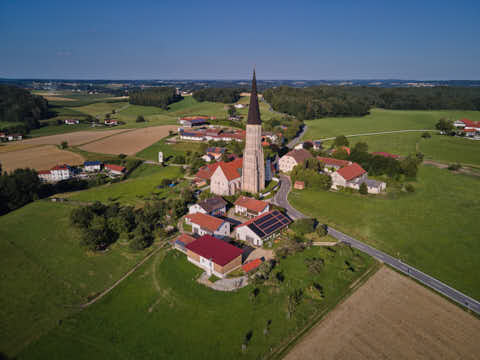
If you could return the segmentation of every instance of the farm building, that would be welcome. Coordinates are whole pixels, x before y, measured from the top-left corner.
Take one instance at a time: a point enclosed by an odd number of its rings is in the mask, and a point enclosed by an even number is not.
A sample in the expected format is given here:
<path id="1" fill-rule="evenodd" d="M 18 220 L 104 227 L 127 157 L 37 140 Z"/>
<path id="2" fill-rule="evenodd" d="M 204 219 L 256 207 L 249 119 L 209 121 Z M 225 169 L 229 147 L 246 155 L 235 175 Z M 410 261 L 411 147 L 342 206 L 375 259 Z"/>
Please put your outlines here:
<path id="1" fill-rule="evenodd" d="M 239 158 L 227 163 L 223 162 L 219 162 L 216 168 L 211 177 L 210 190 L 213 193 L 219 195 L 232 195 L 236 193 L 236 191 L 240 189 L 241 185 L 241 176 L 243 160 L 242 158 Z"/>
<path id="2" fill-rule="evenodd" d="M 205 235 L 186 245 L 187 255 L 188 261 L 205 270 L 209 276 L 213 274 L 218 277 L 223 278 L 230 272 L 240 267 L 242 263 L 242 250 L 224 241 L 209 235 Z"/>
<path id="3" fill-rule="evenodd" d="M 215 197 L 209 198 L 196 204 L 189 206 L 189 214 L 198 213 L 198 212 L 214 216 L 217 215 L 222 215 L 226 213 L 226 208 L 227 202 L 221 197 L 217 196 Z"/>
<path id="4" fill-rule="evenodd" d="M 72 125 L 79 124 L 79 120 L 73 119 L 65 119 L 64 122 L 66 125 Z"/>
<path id="5" fill-rule="evenodd" d="M 52 175 L 50 170 L 41 170 L 37 172 L 37 174 L 39 179 L 45 182 L 49 182 L 52 181 Z"/>
<path id="6" fill-rule="evenodd" d="M 204 235 L 212 235 L 220 237 L 225 237 L 230 235 L 230 223 L 226 221 L 216 217 L 206 214 L 198 212 L 198 213 L 189 214 L 185 216 L 185 223 L 192 226 L 192 232 L 201 236 Z"/>
<path id="7" fill-rule="evenodd" d="M 287 173 L 293 170 L 295 166 L 302 163 L 306 160 L 313 157 L 309 151 L 302 149 L 295 149 L 280 158 L 279 165 L 280 171 Z"/>
<path id="8" fill-rule="evenodd" d="M 21 134 L 10 134 L 6 135 L 7 140 L 10 141 L 18 141 L 23 139 L 23 135 Z"/>
<path id="9" fill-rule="evenodd" d="M 341 168 L 352 164 L 352 162 L 351 161 L 336 159 L 334 158 L 317 156 L 317 160 L 318 160 L 324 164 L 325 166 L 324 170 L 327 172 L 332 172 L 337 170 Z"/>
<path id="10" fill-rule="evenodd" d="M 235 232 L 235 236 L 237 239 L 245 241 L 254 246 L 263 246 L 264 242 L 276 236 L 279 231 L 287 227 L 292 222 L 289 218 L 278 210 L 273 210 L 271 211 L 256 217 L 236 227 Z"/>
<path id="11" fill-rule="evenodd" d="M 236 214 L 248 217 L 255 217 L 268 212 L 270 208 L 268 203 L 264 201 L 246 197 L 241 195 L 234 204 L 235 206 L 235 212 Z"/>
<path id="12" fill-rule="evenodd" d="M 102 167 L 102 163 L 99 161 L 87 161 L 85 162 L 84 163 L 84 170 L 88 172 L 91 172 L 100 171 Z"/>
<path id="13" fill-rule="evenodd" d="M 119 165 L 111 164 L 105 164 L 105 169 L 109 170 L 112 174 L 119 175 L 123 175 L 126 169 L 125 167 Z"/>
<path id="14" fill-rule="evenodd" d="M 179 122 L 182 126 L 191 127 L 205 125 L 209 124 L 208 123 L 209 117 L 203 116 L 198 116 L 196 117 L 187 117 L 179 118 Z"/>
<path id="15" fill-rule="evenodd" d="M 354 189 L 359 190 L 362 183 L 364 183 L 367 185 L 368 193 L 378 194 L 386 189 L 386 183 L 384 182 L 368 179 L 367 173 L 360 165 L 356 163 L 351 164 L 338 170 L 331 174 L 332 182 L 332 189 L 338 189 L 344 187 L 346 187 Z"/>

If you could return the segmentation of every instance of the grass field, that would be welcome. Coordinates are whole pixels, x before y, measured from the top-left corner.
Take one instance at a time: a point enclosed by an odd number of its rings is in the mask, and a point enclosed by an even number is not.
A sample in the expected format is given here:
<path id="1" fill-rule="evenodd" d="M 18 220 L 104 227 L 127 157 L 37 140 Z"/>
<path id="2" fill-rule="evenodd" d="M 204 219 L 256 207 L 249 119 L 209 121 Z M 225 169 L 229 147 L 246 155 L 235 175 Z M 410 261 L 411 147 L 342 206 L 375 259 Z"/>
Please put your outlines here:
<path id="1" fill-rule="evenodd" d="M 78 192 L 73 193 L 69 198 L 73 200 L 86 201 L 99 201 L 104 202 L 117 201 L 121 203 L 134 205 L 142 203 L 153 194 L 160 197 L 167 196 L 173 190 L 169 189 L 156 189 L 164 178 L 174 179 L 178 178 L 182 175 L 180 167 L 171 167 L 160 168 L 161 170 L 155 172 L 149 176 L 140 177 L 116 183 L 101 186 Z M 156 169 L 158 165 L 150 165 Z"/>
<path id="2" fill-rule="evenodd" d="M 136 154 L 137 157 L 144 159 L 158 161 L 158 151 L 163 151 L 164 159 L 178 155 L 185 155 L 187 151 L 195 152 L 200 150 L 200 144 L 191 142 L 180 142 L 173 144 L 169 144 L 165 142 L 165 138 L 156 143 L 144 149 Z"/>
<path id="3" fill-rule="evenodd" d="M 343 135 L 361 134 L 365 133 L 398 130 L 425 129 L 430 129 L 434 130 L 434 126 L 441 117 L 452 119 L 457 119 L 466 117 L 472 120 L 480 120 L 480 112 L 476 111 L 456 111 L 452 110 L 438 111 L 412 111 L 394 110 L 372 109 L 371 114 L 363 117 L 327 118 L 304 121 L 308 127 L 305 135 L 305 139 L 319 139 Z"/>
<path id="4" fill-rule="evenodd" d="M 299 210 L 349 234 L 392 255 L 397 257 L 475 298 L 480 300 L 480 284 L 478 280 L 480 243 L 478 239 L 478 226 L 475 220 L 480 212 L 480 184 L 478 178 L 453 174 L 447 171 L 429 166 L 421 166 L 416 186 L 416 192 L 412 194 L 394 193 L 386 196 L 364 197 L 352 194 L 305 190 L 292 192 L 289 197 L 290 203 Z"/>
<path id="5" fill-rule="evenodd" d="M 315 247 L 281 261 L 277 267 L 285 276 L 284 282 L 278 287 L 259 287 L 260 292 L 253 303 L 249 296 L 253 288 L 251 285 L 236 292 L 217 292 L 195 282 L 201 271 L 187 261 L 183 254 L 171 251 L 165 255 L 158 254 L 105 298 L 90 308 L 66 320 L 59 326 L 20 355 L 19 359 L 42 359 L 46 357 L 53 359 L 141 359 L 164 358 L 187 359 L 215 359 L 262 358 L 280 343 L 303 327 L 309 317 L 335 304 L 352 282 L 359 278 L 372 263 L 372 259 L 360 254 L 356 256 L 347 248 L 337 248 L 334 254 L 324 248 Z M 309 287 L 314 281 L 322 285 L 325 291 L 325 299 L 316 301 L 305 292 L 292 320 L 287 320 L 286 313 L 287 297 L 293 290 Z M 318 275 L 311 275 L 303 261 L 308 257 L 322 257 L 327 261 L 324 270 Z M 242 355 L 242 345 L 248 333 L 252 334 L 246 352 Z M 346 269 L 345 260 L 355 263 L 357 269 L 354 273 Z M 268 326 L 269 331 L 265 336 L 264 329 Z"/>
<path id="6" fill-rule="evenodd" d="M 105 289 L 127 271 L 145 253 L 132 253 L 116 244 L 107 252 L 100 254 L 86 253 L 80 246 L 78 233 L 69 225 L 69 214 L 72 207 L 64 204 L 56 204 L 45 201 L 37 201 L 4 216 L 0 217 L 0 251 L 2 255 L 0 285 L 1 290 L 0 303 L 0 351 L 13 356 L 29 343 L 59 324 L 60 320 L 78 311 L 77 305 L 84 303 L 93 295 Z"/>

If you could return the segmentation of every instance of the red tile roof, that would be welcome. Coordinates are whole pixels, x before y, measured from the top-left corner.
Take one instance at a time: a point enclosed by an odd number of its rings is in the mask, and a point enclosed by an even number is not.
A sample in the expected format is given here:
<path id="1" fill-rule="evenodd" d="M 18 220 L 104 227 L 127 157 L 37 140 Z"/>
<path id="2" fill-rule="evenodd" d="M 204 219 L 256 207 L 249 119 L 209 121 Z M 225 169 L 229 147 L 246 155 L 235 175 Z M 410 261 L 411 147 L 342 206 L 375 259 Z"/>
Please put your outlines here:
<path id="1" fill-rule="evenodd" d="M 207 214 L 201 213 L 195 213 L 193 214 L 189 214 L 184 217 L 188 219 L 193 223 L 197 224 L 203 229 L 204 229 L 208 230 L 212 232 L 216 231 L 224 222 L 224 220 L 218 218 Z"/>
<path id="2" fill-rule="evenodd" d="M 477 130 L 473 129 L 464 129 L 461 131 L 468 132 L 474 132 Z"/>
<path id="3" fill-rule="evenodd" d="M 222 162 L 218 162 L 218 167 L 221 168 L 221 169 L 228 181 L 230 181 L 238 178 L 241 177 L 241 171 L 243 162 L 243 158 L 238 158 L 228 163 Z"/>
<path id="4" fill-rule="evenodd" d="M 195 176 L 202 179 L 209 180 L 219 165 L 221 163 L 214 163 L 212 164 L 206 165 L 200 168 L 196 174 Z"/>
<path id="5" fill-rule="evenodd" d="M 69 168 L 69 166 L 65 164 L 61 165 L 57 165 L 51 168 L 51 170 L 68 170 Z"/>
<path id="6" fill-rule="evenodd" d="M 47 174 L 50 175 L 51 173 L 51 171 L 49 170 L 41 170 L 37 172 L 38 175 L 42 175 L 40 174 L 47 175 Z"/>
<path id="7" fill-rule="evenodd" d="M 357 163 L 353 163 L 336 171 L 339 174 L 347 181 L 351 180 L 358 177 L 362 175 L 367 172 Z"/>
<path id="8" fill-rule="evenodd" d="M 480 127 L 480 121 L 474 121 L 464 118 L 459 121 L 463 122 L 466 126 L 471 127 Z"/>
<path id="9" fill-rule="evenodd" d="M 240 196 L 234 204 L 243 207 L 247 208 L 247 209 L 255 212 L 258 213 L 264 210 L 268 205 L 268 203 L 264 201 L 246 197 L 244 196 Z"/>
<path id="10" fill-rule="evenodd" d="M 351 164 L 351 162 L 346 160 L 342 160 L 334 158 L 317 156 L 317 158 L 318 160 L 326 165 L 337 166 L 342 167 L 347 166 Z"/>
<path id="11" fill-rule="evenodd" d="M 286 154 L 286 156 L 290 156 L 290 157 L 294 158 L 297 163 L 298 164 L 302 163 L 306 160 L 313 157 L 311 153 L 308 151 L 304 149 L 295 149 L 297 150 L 293 150 Z"/>
<path id="12" fill-rule="evenodd" d="M 243 251 L 240 249 L 226 242 L 212 236 L 208 235 L 204 235 L 186 246 L 187 249 L 221 266 L 224 266 L 229 263 L 233 260 L 242 255 Z"/>
<path id="13" fill-rule="evenodd" d="M 389 158 L 387 157 L 394 158 L 399 158 L 399 155 L 391 154 L 387 152 L 372 152 L 372 155 L 376 155 L 385 157 Z"/>
<path id="14" fill-rule="evenodd" d="M 261 259 L 256 259 L 251 261 L 250 261 L 242 265 L 242 270 L 243 269 L 245 273 L 247 273 L 257 268 L 262 264 L 263 260 Z"/>
<path id="15" fill-rule="evenodd" d="M 180 242 L 185 246 L 191 243 L 197 239 L 187 234 L 180 234 L 182 235 L 178 236 L 176 240 Z"/>
<path id="16" fill-rule="evenodd" d="M 109 169 L 113 171 L 124 172 L 126 168 L 122 166 L 111 164 L 105 164 L 105 168 Z"/>

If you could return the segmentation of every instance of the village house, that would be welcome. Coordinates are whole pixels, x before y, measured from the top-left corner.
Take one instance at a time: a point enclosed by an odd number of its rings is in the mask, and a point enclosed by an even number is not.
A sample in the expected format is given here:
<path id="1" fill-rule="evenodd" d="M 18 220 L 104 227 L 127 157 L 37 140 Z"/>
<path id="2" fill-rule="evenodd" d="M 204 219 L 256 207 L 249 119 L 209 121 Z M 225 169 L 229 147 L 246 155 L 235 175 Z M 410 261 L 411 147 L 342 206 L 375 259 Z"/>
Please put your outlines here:
<path id="1" fill-rule="evenodd" d="M 52 180 L 52 175 L 50 170 L 41 170 L 37 172 L 38 178 L 42 181 L 47 182 L 51 182 Z"/>
<path id="2" fill-rule="evenodd" d="M 213 235 L 221 238 L 226 237 L 230 235 L 230 223 L 226 221 L 216 217 L 206 214 L 199 212 L 196 213 L 185 215 L 185 220 L 186 224 L 191 225 L 193 233 L 201 236 L 204 235 Z"/>
<path id="3" fill-rule="evenodd" d="M 235 228 L 235 238 L 239 240 L 245 241 L 251 245 L 258 246 L 263 246 L 264 243 L 278 235 L 279 231 L 287 227 L 292 222 L 289 218 L 278 210 L 273 210 L 253 218 Z"/>
<path id="4" fill-rule="evenodd" d="M 16 133 L 14 134 L 8 134 L 7 137 L 8 141 L 19 141 L 23 139 L 23 135 L 21 134 Z"/>
<path id="5" fill-rule="evenodd" d="M 337 159 L 333 158 L 317 156 L 317 159 L 325 165 L 324 170 L 324 171 L 328 173 L 333 172 L 341 168 L 352 164 L 352 162 L 350 161 Z"/>
<path id="6" fill-rule="evenodd" d="M 306 160 L 313 157 L 309 151 L 302 149 L 295 149 L 280 158 L 279 165 L 280 171 L 287 173 L 293 170 L 294 166 L 301 164 Z"/>
<path id="7" fill-rule="evenodd" d="M 215 160 L 219 160 L 222 156 L 225 153 L 226 149 L 222 147 L 210 147 L 206 149 L 206 154 L 212 156 Z"/>
<path id="8" fill-rule="evenodd" d="M 73 119 L 65 119 L 64 122 L 66 125 L 72 125 L 79 124 L 79 120 Z"/>
<path id="9" fill-rule="evenodd" d="M 200 213 L 206 214 L 214 216 L 219 215 L 225 215 L 226 211 L 227 202 L 220 196 L 209 198 L 198 203 L 193 205 L 189 206 L 189 214 Z"/>
<path id="10" fill-rule="evenodd" d="M 84 171 L 89 172 L 93 172 L 100 171 L 102 167 L 102 163 L 99 161 L 87 161 L 85 162 L 84 163 Z"/>
<path id="11" fill-rule="evenodd" d="M 243 196 L 240 196 L 234 204 L 235 206 L 234 210 L 237 215 L 245 216 L 250 218 L 258 216 L 267 212 L 270 210 L 269 203 L 264 201 L 251 198 Z"/>
<path id="12" fill-rule="evenodd" d="M 241 178 L 242 166 L 243 162 L 242 158 L 239 158 L 227 163 L 223 162 L 219 162 L 217 166 L 210 179 L 210 191 L 214 194 L 227 196 L 236 194 L 234 193 L 241 188 Z"/>
<path id="13" fill-rule="evenodd" d="M 111 173 L 115 175 L 123 175 L 126 169 L 125 167 L 119 165 L 111 164 L 105 164 L 105 169 L 106 169 Z"/>
<path id="14" fill-rule="evenodd" d="M 118 124 L 118 120 L 110 120 L 106 119 L 104 122 L 105 125 L 110 126 L 117 126 Z"/>
<path id="15" fill-rule="evenodd" d="M 187 252 L 186 247 L 189 244 L 196 240 L 196 238 L 187 234 L 183 233 L 182 233 L 174 240 L 173 244 L 174 248 L 180 251 L 185 253 Z"/>
<path id="16" fill-rule="evenodd" d="M 238 268 L 242 265 L 242 250 L 226 242 L 209 235 L 205 235 L 186 245 L 187 257 L 188 261 L 205 270 L 208 276 L 212 275 L 223 278 L 230 272 Z"/>
<path id="17" fill-rule="evenodd" d="M 271 143 L 275 143 L 278 139 L 278 136 L 275 134 L 271 132 L 267 132 L 265 131 L 263 132 L 262 133 L 262 139 L 264 140 L 266 139 L 270 140 Z"/>
<path id="18" fill-rule="evenodd" d="M 65 164 L 61 165 L 57 165 L 50 170 L 51 176 L 51 181 L 55 181 L 53 182 L 70 179 L 73 175 L 74 174 L 73 169 L 69 166 Z"/>
<path id="19" fill-rule="evenodd" d="M 340 169 L 331 174 L 332 182 L 332 189 L 339 189 L 343 187 L 346 187 L 354 189 L 359 190 L 362 183 L 365 183 L 367 186 L 368 193 L 378 194 L 386 189 L 386 183 L 384 182 L 368 179 L 367 173 L 358 163 L 353 163 Z"/>

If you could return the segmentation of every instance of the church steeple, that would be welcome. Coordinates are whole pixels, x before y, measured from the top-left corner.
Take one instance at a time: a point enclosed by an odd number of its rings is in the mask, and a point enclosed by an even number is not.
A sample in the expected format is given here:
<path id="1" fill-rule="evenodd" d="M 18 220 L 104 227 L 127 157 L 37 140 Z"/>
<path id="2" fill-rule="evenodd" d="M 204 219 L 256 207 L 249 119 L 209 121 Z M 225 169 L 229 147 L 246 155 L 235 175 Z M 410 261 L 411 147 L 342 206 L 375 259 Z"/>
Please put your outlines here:
<path id="1" fill-rule="evenodd" d="M 247 124 L 257 125 L 261 125 L 260 113 L 259 108 L 257 93 L 256 80 L 255 68 L 254 67 L 253 74 L 252 85 L 250 101 Z"/>

